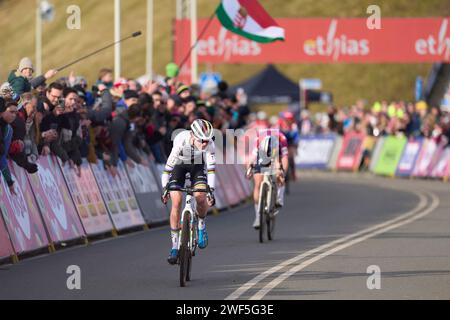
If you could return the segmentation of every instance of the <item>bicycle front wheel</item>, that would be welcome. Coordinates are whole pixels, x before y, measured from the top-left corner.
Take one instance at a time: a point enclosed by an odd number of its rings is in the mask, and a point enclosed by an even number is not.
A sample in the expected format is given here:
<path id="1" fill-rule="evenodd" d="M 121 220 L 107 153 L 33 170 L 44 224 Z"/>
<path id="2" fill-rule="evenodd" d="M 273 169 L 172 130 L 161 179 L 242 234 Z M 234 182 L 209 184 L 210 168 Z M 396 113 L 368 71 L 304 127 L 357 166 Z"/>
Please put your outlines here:
<path id="1" fill-rule="evenodd" d="M 187 211 L 183 213 L 183 220 L 181 240 L 180 248 L 179 252 L 180 264 L 180 286 L 184 288 L 188 279 L 188 275 L 190 272 L 190 265 L 189 267 L 190 262 L 191 254 L 189 246 L 190 228 L 190 213 Z"/>
<path id="2" fill-rule="evenodd" d="M 191 233 L 189 251 L 189 255 L 187 267 L 186 281 L 190 281 L 191 279 L 192 262 L 192 258 L 195 254 L 195 246 L 194 246 L 196 234 L 197 234 L 196 222 L 195 219 L 193 225 L 190 225 L 190 229 Z"/>
<path id="3" fill-rule="evenodd" d="M 266 184 L 263 184 L 262 189 L 260 195 L 258 210 L 259 212 L 260 225 L 259 230 L 259 242 L 262 243 L 264 242 L 265 220 L 266 215 L 267 199 L 267 188 Z"/>

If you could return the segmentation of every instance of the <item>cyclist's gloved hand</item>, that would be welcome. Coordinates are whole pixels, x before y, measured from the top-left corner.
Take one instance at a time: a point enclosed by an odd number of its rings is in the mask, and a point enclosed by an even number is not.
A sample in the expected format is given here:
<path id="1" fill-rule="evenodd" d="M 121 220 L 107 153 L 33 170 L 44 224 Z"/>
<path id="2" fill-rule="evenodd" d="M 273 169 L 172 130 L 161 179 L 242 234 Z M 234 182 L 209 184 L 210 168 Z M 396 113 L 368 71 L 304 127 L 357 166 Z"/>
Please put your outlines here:
<path id="1" fill-rule="evenodd" d="M 277 184 L 280 186 L 283 186 L 285 183 L 285 178 L 286 176 L 284 171 L 283 168 L 279 168 L 279 169 L 276 176 L 277 180 Z"/>
<path id="2" fill-rule="evenodd" d="M 168 187 L 164 187 L 162 192 L 161 199 L 161 200 L 163 204 L 167 204 L 168 201 L 170 197 L 170 194 L 167 188 Z"/>
<path id="3" fill-rule="evenodd" d="M 207 199 L 208 204 L 211 208 L 212 207 L 215 205 L 215 202 L 214 189 L 210 188 L 208 188 Z"/>

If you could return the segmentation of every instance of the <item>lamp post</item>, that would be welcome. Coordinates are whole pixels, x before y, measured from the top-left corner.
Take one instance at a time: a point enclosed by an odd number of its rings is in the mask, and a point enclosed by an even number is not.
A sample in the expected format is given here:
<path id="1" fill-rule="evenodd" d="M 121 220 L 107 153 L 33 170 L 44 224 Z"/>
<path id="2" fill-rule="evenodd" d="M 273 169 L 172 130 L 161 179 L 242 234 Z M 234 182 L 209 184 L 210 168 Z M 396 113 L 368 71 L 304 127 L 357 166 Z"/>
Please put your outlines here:
<path id="1" fill-rule="evenodd" d="M 197 57 L 197 47 L 193 45 L 196 43 L 197 37 L 197 1 L 195 0 L 190 0 L 190 10 L 191 16 L 190 14 L 191 24 L 191 46 L 193 46 L 191 53 L 191 83 L 193 84 L 198 82 L 198 72 L 197 68 L 198 64 Z"/>
<path id="2" fill-rule="evenodd" d="M 51 22 L 54 18 L 54 6 L 46 0 L 36 0 L 36 23 L 35 46 L 35 73 L 38 75 L 42 74 L 42 25 L 43 21 Z"/>
<path id="3" fill-rule="evenodd" d="M 120 40 L 121 28 L 121 23 L 120 21 L 121 17 L 120 10 L 121 4 L 121 0 L 115 0 L 114 5 L 114 38 L 115 42 L 119 41 Z M 121 75 L 121 44 L 117 43 L 114 48 L 115 48 L 114 55 L 114 63 L 115 79 L 119 79 Z"/>
<path id="4" fill-rule="evenodd" d="M 147 43 L 146 48 L 147 46 L 146 53 L 146 72 L 149 76 L 150 80 L 152 80 L 153 66 L 153 14 L 154 10 L 153 5 L 154 0 L 147 0 Z"/>

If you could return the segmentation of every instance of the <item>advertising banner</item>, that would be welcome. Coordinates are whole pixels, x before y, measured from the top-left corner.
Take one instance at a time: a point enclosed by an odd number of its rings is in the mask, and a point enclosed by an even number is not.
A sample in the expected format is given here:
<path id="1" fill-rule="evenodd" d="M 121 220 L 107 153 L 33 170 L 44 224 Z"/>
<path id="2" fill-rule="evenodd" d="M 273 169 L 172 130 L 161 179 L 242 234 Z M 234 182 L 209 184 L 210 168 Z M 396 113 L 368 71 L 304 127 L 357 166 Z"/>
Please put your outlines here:
<path id="1" fill-rule="evenodd" d="M 397 166 L 399 162 L 406 144 L 407 140 L 405 137 L 388 136 L 384 143 L 381 151 L 380 156 L 374 169 L 374 171 L 376 174 L 392 176 L 395 174 Z"/>
<path id="2" fill-rule="evenodd" d="M 169 218 L 168 208 L 160 201 L 161 193 L 160 179 L 158 179 L 151 168 L 139 164 L 135 164 L 134 169 L 127 165 L 126 168 L 127 172 L 142 214 L 146 222 L 150 224 L 152 223 L 165 221 Z M 152 162 L 150 166 L 155 166 Z"/>
<path id="3" fill-rule="evenodd" d="M 227 180 L 231 181 L 231 182 L 234 186 L 235 191 L 240 201 L 246 198 L 246 192 L 235 169 L 235 165 L 225 165 L 224 164 L 223 169 L 225 169 L 227 173 Z"/>
<path id="4" fill-rule="evenodd" d="M 9 167 L 14 181 L 15 195 L 11 193 L 3 177 L 1 177 L 0 192 L 0 207 L 14 250 L 18 254 L 42 248 L 49 245 L 49 241 L 41 217 L 25 172 L 26 171 L 9 161 Z"/>
<path id="5" fill-rule="evenodd" d="M 447 147 L 440 150 L 438 156 L 437 154 L 437 159 L 433 166 L 431 168 L 430 176 L 434 178 L 439 178 L 450 177 L 450 146 L 447 146 Z"/>
<path id="6" fill-rule="evenodd" d="M 424 177 L 428 175 L 431 163 L 434 155 L 437 150 L 438 146 L 437 146 L 436 142 L 430 139 L 425 139 L 420 153 L 413 171 L 413 176 Z"/>
<path id="7" fill-rule="evenodd" d="M 96 164 L 91 164 L 92 170 L 109 213 L 115 227 L 118 230 L 144 225 L 145 223 L 140 210 L 126 171 L 123 162 L 119 160 L 117 168 L 118 174 L 114 178 L 104 167 L 103 161 L 99 160 Z"/>
<path id="8" fill-rule="evenodd" d="M 249 197 L 252 193 L 252 191 L 253 191 L 249 180 L 245 177 L 246 171 L 246 169 L 244 165 L 237 164 L 234 167 L 237 176 L 244 190 L 244 198 L 245 198 Z"/>
<path id="9" fill-rule="evenodd" d="M 85 158 L 81 166 L 81 176 L 77 175 L 74 169 L 66 163 L 63 167 L 60 160 L 59 163 L 64 177 L 82 223 L 87 235 L 92 235 L 104 233 L 113 230 L 113 226 L 108 213 L 90 166 Z"/>
<path id="10" fill-rule="evenodd" d="M 275 20 L 285 31 L 285 41 L 278 41 L 271 43 L 258 43 L 230 32 L 223 27 L 217 19 L 213 20 L 197 44 L 198 59 L 199 63 L 275 63 L 417 63 L 448 62 L 450 57 L 449 33 L 448 18 L 400 18 L 382 17 L 381 28 L 372 30 L 367 27 L 367 18 L 279 18 Z M 190 30 L 190 20 L 177 20 L 175 27 L 175 62 L 179 64 L 191 47 Z M 209 19 L 198 19 L 198 30 L 202 30 Z M 191 66 L 188 60 L 185 66 Z M 182 74 L 190 70 L 181 70 Z"/>
<path id="11" fill-rule="evenodd" d="M 379 159 L 381 152 L 382 149 L 386 139 L 386 137 L 380 137 L 376 139 L 375 146 L 372 153 L 370 162 L 369 169 L 372 172 L 374 172 L 374 170 Z"/>
<path id="12" fill-rule="evenodd" d="M 396 176 L 411 176 L 414 168 L 422 146 L 423 139 L 414 139 L 416 140 L 411 140 L 407 142 L 406 146 L 396 171 Z"/>
<path id="13" fill-rule="evenodd" d="M 1 207 L 0 208 L 0 256 L 0 260 L 7 258 L 13 255 L 14 253 L 10 240 L 9 236 L 5 227 L 4 222 L 2 216 L 3 215 Z M 3 178 L 4 177 L 0 177 L 2 180 Z"/>
<path id="14" fill-rule="evenodd" d="M 225 190 L 223 185 L 222 184 L 221 179 L 219 179 L 217 173 L 216 175 L 216 183 L 215 181 L 216 187 L 215 193 L 216 203 L 215 208 L 220 209 L 218 210 L 223 209 L 229 206 L 231 205 L 227 202 L 227 199 L 225 195 Z"/>
<path id="15" fill-rule="evenodd" d="M 158 188 L 162 189 L 161 182 L 161 177 L 164 170 L 165 165 L 164 164 L 151 162 L 151 170 L 152 170 L 156 180 Z"/>
<path id="16" fill-rule="evenodd" d="M 297 168 L 304 169 L 326 169 L 332 153 L 336 136 L 334 135 L 313 135 L 309 136 L 301 136 L 300 139 L 297 154 L 295 158 L 295 161 Z"/>
<path id="17" fill-rule="evenodd" d="M 336 168 L 338 158 L 340 151 L 342 147 L 343 142 L 343 138 L 341 136 L 337 135 L 335 141 L 335 142 L 331 156 L 327 166 L 329 170 L 335 170 Z"/>
<path id="18" fill-rule="evenodd" d="M 357 170 L 361 161 L 363 150 L 362 148 L 365 135 L 360 133 L 349 133 L 345 135 L 343 143 L 337 162 L 336 166 L 337 170 Z"/>
<path id="19" fill-rule="evenodd" d="M 226 201 L 229 205 L 235 205 L 239 203 L 240 202 L 240 198 L 238 193 L 237 192 L 235 185 L 236 182 L 231 180 L 229 174 L 227 167 L 227 166 L 231 166 L 229 165 L 221 164 L 217 164 L 216 167 L 216 179 L 219 179 L 221 187 L 223 188 Z"/>
<path id="20" fill-rule="evenodd" d="M 40 156 L 37 162 L 38 168 L 38 172 L 34 174 L 27 174 L 27 176 L 44 222 L 51 240 L 55 243 L 66 241 L 79 238 L 85 235 L 81 222 L 68 190 L 61 171 L 55 156 Z"/>

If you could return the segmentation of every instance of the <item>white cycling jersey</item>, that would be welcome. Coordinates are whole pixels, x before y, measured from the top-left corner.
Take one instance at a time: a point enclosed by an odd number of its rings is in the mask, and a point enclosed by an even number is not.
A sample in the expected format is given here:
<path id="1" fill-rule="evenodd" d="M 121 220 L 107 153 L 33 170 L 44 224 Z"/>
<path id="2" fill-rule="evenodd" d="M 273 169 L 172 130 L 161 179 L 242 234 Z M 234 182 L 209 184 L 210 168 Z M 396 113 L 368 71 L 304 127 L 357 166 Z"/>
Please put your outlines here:
<path id="1" fill-rule="evenodd" d="M 178 134 L 175 138 L 173 143 L 173 147 L 167 161 L 161 178 L 162 186 L 165 187 L 169 181 L 170 175 L 176 165 L 185 164 L 206 164 L 207 174 L 207 182 L 210 188 L 215 189 L 215 166 L 216 162 L 215 157 L 215 145 L 213 140 L 210 140 L 206 148 L 202 150 L 197 149 L 192 142 L 192 138 L 191 131 L 187 130 Z"/>

